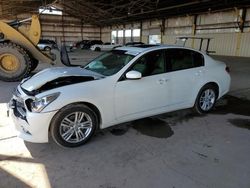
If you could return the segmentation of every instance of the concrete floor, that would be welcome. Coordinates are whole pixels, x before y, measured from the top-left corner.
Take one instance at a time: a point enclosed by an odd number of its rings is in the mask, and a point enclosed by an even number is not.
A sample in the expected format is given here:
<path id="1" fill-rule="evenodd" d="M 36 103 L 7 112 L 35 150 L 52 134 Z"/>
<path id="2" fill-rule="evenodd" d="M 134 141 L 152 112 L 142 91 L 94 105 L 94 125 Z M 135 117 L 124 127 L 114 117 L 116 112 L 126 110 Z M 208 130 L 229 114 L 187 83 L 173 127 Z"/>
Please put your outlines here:
<path id="1" fill-rule="evenodd" d="M 0 82 L 0 188 L 25 187 L 64 187 L 109 188 L 132 187 L 197 188 L 206 188 L 210 187 L 217 188 L 250 188 L 250 182 L 250 130 L 250 58 L 244 58 L 222 57 L 216 56 L 217 59 L 224 60 L 231 68 L 232 84 L 230 94 L 220 101 L 213 112 L 204 116 L 196 116 L 189 110 L 185 110 L 161 115 L 156 117 L 143 119 L 116 126 L 97 133 L 89 143 L 79 148 L 62 148 L 51 142 L 47 144 L 36 144 L 28 143 L 16 137 L 14 132 L 11 128 L 13 124 L 6 114 L 6 104 L 11 96 L 11 92 L 18 83 L 12 83 Z M 95 52 L 77 51 L 69 54 L 76 65 L 100 54 Z M 41 64 L 38 69 L 43 69 L 47 65 Z"/>

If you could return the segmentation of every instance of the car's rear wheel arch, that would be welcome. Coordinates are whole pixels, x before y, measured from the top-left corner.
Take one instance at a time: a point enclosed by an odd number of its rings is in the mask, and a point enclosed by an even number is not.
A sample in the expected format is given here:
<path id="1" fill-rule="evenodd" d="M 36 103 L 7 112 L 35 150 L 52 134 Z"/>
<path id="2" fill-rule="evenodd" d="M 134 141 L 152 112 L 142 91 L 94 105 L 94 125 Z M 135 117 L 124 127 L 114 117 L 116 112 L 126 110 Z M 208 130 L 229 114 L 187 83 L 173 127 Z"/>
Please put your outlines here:
<path id="1" fill-rule="evenodd" d="M 217 83 L 215 82 L 209 82 L 202 86 L 198 92 L 193 108 L 195 112 L 196 112 L 199 114 L 203 114 L 208 112 L 212 110 L 219 96 L 219 87 Z"/>
<path id="2" fill-rule="evenodd" d="M 215 82 L 208 82 L 210 83 L 206 83 L 202 88 L 209 86 L 213 87 L 214 88 L 216 93 L 215 92 L 216 96 L 216 100 L 218 98 L 219 94 L 219 85 Z"/>
<path id="3" fill-rule="evenodd" d="M 215 82 L 207 82 L 207 83 L 200 87 L 201 88 L 197 91 L 196 96 L 196 100 L 200 92 L 201 91 L 205 88 L 209 86 L 213 87 L 215 89 L 216 99 L 219 97 L 219 85 Z"/>

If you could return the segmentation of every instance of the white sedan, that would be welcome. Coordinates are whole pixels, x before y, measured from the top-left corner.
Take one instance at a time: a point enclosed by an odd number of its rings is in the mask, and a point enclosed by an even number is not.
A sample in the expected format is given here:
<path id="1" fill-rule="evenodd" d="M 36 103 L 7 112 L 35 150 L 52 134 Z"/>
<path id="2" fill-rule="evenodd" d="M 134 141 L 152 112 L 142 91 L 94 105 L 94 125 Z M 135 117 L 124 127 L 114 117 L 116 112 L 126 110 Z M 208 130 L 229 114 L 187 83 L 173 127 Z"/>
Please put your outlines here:
<path id="1" fill-rule="evenodd" d="M 118 47 L 122 47 L 121 46 L 120 44 L 116 44 L 108 42 L 107 42 L 103 44 L 96 44 L 91 46 L 90 49 L 93 51 L 108 51 L 114 49 Z"/>
<path id="2" fill-rule="evenodd" d="M 230 77 L 228 69 L 224 63 L 216 61 L 209 56 L 199 51 L 183 47 L 169 46 L 163 46 L 143 45 L 139 47 L 121 47 L 103 54 L 89 63 L 84 67 L 62 67 L 46 69 L 23 81 L 18 86 L 9 105 L 11 113 L 20 137 L 27 141 L 40 143 L 47 142 L 50 134 L 55 142 L 60 145 L 69 147 L 73 147 L 81 145 L 87 142 L 97 129 L 103 129 L 113 125 L 163 113 L 192 107 L 200 114 L 208 112 L 214 107 L 216 101 L 229 91 L 230 83 Z"/>

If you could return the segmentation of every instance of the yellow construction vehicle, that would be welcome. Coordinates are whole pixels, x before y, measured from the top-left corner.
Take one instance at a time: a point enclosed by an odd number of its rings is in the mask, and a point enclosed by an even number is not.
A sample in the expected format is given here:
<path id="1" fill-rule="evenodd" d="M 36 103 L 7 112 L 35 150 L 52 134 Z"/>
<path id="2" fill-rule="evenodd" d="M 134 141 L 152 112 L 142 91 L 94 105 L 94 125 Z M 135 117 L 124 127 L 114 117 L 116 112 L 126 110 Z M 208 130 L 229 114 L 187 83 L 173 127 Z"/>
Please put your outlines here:
<path id="1" fill-rule="evenodd" d="M 60 53 L 45 53 L 40 50 L 37 46 L 41 35 L 41 27 L 38 15 L 33 15 L 32 17 L 24 20 L 8 22 L 4 21 L 0 21 L 0 80 L 7 81 L 17 81 L 23 78 L 28 76 L 37 66 L 39 61 L 47 63 L 54 64 L 59 60 L 58 55 Z M 29 27 L 22 24 L 23 22 L 32 21 Z"/>

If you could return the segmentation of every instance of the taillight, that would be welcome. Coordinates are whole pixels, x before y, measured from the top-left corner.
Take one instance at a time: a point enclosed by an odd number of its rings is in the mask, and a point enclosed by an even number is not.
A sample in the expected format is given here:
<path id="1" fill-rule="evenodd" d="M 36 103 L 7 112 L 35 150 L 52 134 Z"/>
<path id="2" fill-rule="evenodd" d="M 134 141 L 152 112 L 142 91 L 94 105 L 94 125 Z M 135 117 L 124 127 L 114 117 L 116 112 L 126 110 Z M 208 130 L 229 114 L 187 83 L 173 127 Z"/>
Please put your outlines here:
<path id="1" fill-rule="evenodd" d="M 230 69 L 227 65 L 225 69 L 227 73 L 230 73 Z"/>

